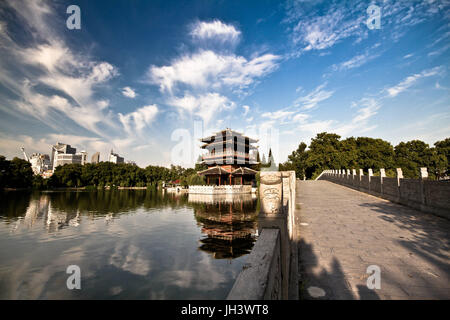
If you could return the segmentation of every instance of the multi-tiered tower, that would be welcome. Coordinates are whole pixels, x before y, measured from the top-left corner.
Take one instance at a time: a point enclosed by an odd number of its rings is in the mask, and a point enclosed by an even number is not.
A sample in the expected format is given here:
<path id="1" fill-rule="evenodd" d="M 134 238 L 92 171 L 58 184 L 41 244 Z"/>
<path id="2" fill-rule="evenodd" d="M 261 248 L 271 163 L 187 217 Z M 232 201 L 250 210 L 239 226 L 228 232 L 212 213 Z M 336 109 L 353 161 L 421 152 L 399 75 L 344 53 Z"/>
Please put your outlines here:
<path id="1" fill-rule="evenodd" d="M 258 148 L 252 144 L 257 142 L 258 140 L 250 138 L 228 128 L 208 137 L 199 140 L 205 144 L 200 147 L 209 151 L 203 156 L 201 161 L 209 167 L 205 170 L 198 173 L 205 176 L 207 180 L 207 184 L 224 185 L 254 185 L 257 171 L 250 168 L 253 165 L 259 164 L 255 161 L 254 152 Z"/>

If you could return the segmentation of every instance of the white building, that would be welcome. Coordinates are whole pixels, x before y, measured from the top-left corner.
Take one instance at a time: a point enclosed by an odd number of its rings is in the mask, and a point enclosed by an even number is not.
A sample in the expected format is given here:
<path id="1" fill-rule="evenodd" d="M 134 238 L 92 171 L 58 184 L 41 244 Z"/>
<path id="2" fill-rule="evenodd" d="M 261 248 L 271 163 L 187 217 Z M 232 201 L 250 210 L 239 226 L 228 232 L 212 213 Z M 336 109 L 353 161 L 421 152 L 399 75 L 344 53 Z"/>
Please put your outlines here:
<path id="1" fill-rule="evenodd" d="M 57 167 L 61 165 L 68 164 L 81 164 L 83 165 L 87 163 L 87 152 L 83 151 L 79 153 L 76 153 L 76 148 L 72 148 L 69 144 L 63 144 L 58 142 L 56 145 L 52 146 L 52 155 L 53 171 Z"/>
<path id="2" fill-rule="evenodd" d="M 109 157 L 109 162 L 116 163 L 116 164 L 119 163 L 124 163 L 124 158 L 119 156 L 119 155 L 113 152 L 113 150 L 111 150 Z"/>

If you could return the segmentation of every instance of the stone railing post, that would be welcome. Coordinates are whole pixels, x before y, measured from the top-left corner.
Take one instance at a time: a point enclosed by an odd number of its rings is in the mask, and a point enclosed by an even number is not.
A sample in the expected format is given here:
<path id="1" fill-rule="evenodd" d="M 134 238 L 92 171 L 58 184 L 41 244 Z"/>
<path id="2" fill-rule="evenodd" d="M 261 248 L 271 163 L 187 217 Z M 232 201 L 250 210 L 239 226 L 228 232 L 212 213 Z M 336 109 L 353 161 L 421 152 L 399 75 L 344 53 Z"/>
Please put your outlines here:
<path id="1" fill-rule="evenodd" d="M 383 179 L 386 177 L 385 170 L 384 168 L 380 168 L 380 181 L 381 187 L 380 185 L 381 193 L 382 195 L 383 193 Z"/>
<path id="2" fill-rule="evenodd" d="M 359 190 L 361 186 L 361 182 L 363 174 L 363 169 L 359 169 L 358 177 L 359 181 L 358 184 L 358 188 Z"/>
<path id="3" fill-rule="evenodd" d="M 400 179 L 403 179 L 402 169 L 400 168 L 396 168 L 396 172 L 397 182 L 398 187 L 400 187 Z"/>
<path id="4" fill-rule="evenodd" d="M 398 189 L 397 196 L 397 201 L 400 201 L 401 194 L 400 189 L 401 179 L 403 179 L 403 175 L 402 170 L 401 168 L 396 168 L 397 185 Z"/>
<path id="5" fill-rule="evenodd" d="M 373 169 L 369 168 L 368 171 L 368 189 L 370 193 L 371 190 L 371 178 L 373 175 Z"/>
<path id="6" fill-rule="evenodd" d="M 289 275 L 290 248 L 288 227 L 288 219 L 286 210 L 283 210 L 282 201 L 283 203 L 283 181 L 282 172 L 261 172 L 260 181 L 260 199 L 261 203 L 258 224 L 259 234 L 263 228 L 277 228 L 280 230 L 281 242 L 281 284 L 282 290 L 281 295 L 282 299 L 288 299 Z"/>
<path id="7" fill-rule="evenodd" d="M 426 201 L 424 189 L 424 180 L 428 179 L 428 175 L 427 168 L 425 167 L 421 167 L 420 170 L 420 183 L 421 201 L 422 205 L 426 205 Z"/>

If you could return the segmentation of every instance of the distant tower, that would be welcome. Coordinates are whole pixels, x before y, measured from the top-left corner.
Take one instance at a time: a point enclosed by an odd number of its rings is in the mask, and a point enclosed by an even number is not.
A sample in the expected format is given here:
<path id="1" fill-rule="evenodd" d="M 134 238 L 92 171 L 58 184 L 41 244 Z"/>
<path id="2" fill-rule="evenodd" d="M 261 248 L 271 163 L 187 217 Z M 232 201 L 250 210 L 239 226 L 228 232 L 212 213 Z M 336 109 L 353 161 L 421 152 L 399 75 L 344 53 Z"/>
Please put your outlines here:
<path id="1" fill-rule="evenodd" d="M 124 163 L 124 158 L 119 156 L 119 155 L 113 152 L 113 150 L 111 150 L 109 157 L 109 162 L 116 163 L 116 164 L 119 163 Z"/>
<path id="2" fill-rule="evenodd" d="M 96 164 L 100 162 L 100 154 L 101 153 L 97 152 L 95 153 L 94 153 L 91 159 L 91 163 L 95 163 Z"/>

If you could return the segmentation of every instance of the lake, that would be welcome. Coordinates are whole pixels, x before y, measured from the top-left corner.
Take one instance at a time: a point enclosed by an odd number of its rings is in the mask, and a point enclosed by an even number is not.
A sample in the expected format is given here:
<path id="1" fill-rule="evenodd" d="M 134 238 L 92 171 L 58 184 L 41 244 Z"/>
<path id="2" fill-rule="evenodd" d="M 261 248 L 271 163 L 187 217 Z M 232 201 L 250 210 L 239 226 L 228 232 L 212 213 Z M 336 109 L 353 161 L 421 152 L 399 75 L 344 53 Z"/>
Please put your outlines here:
<path id="1" fill-rule="evenodd" d="M 105 191 L 6 192 L 0 194 L 0 299 L 225 299 L 256 240 L 258 201 L 253 195 L 227 196 L 210 196 L 164 193 L 153 190 L 113 190 Z M 66 283 L 69 276 L 65 271 L 69 265 L 79 266 L 81 273 L 81 289 L 68 290 Z"/>

